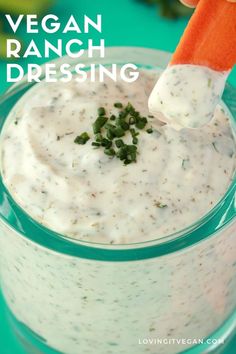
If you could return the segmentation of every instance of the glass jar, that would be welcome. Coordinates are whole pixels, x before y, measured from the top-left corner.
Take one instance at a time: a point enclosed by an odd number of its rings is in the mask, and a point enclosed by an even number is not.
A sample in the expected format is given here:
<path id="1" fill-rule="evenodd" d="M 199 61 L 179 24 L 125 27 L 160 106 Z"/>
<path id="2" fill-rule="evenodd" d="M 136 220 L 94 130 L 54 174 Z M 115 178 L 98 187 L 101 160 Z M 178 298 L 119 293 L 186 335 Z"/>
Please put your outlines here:
<path id="1" fill-rule="evenodd" d="M 205 216 L 189 227 L 179 232 L 163 238 L 141 243 L 125 245 L 106 245 L 73 240 L 46 229 L 30 218 L 14 201 L 0 179 L 0 269 L 2 290 L 7 306 L 9 320 L 20 340 L 28 353 L 105 354 L 174 354 L 178 352 L 195 353 L 211 352 L 221 350 L 235 332 L 236 324 L 236 240 L 236 202 L 235 198 L 236 177 L 222 200 Z M 79 61 L 89 66 L 90 62 L 105 64 L 116 63 L 121 64 L 132 62 L 140 67 L 164 69 L 170 58 L 169 53 L 143 48 L 115 47 L 106 49 L 106 58 L 85 58 Z M 31 86 L 26 79 L 13 86 L 0 100 L 1 129 L 11 109 Z M 231 117 L 233 128 L 236 122 L 236 90 L 227 84 L 222 103 Z M 55 61 L 58 66 L 65 61 L 71 64 L 71 71 L 77 62 L 75 59 L 63 58 Z"/>

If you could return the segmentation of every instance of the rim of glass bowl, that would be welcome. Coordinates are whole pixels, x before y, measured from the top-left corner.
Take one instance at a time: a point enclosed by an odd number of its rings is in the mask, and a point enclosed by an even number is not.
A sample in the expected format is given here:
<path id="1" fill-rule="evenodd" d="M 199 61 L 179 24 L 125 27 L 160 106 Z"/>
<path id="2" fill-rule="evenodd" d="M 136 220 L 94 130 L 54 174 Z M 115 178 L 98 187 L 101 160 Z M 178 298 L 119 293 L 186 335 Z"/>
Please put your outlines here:
<path id="1" fill-rule="evenodd" d="M 221 200 L 206 214 L 201 218 L 189 226 L 179 231 L 164 237 L 151 239 L 143 242 L 124 244 L 113 244 L 99 243 L 74 239 L 51 230 L 40 224 L 28 215 L 14 200 L 0 178 L 0 220 L 10 228 L 28 240 L 50 250 L 67 255 L 88 259 L 103 261 L 132 261 L 152 258 L 161 256 L 182 250 L 208 238 L 211 237 L 233 223 L 236 216 L 236 174 L 235 172 L 233 180 L 227 191 Z M 73 59 L 66 56 L 52 61 L 56 64 L 57 70 L 64 61 L 71 65 L 71 71 L 78 62 L 86 64 L 109 64 L 113 63 L 122 64 L 130 62 L 144 68 L 150 68 L 164 69 L 167 65 L 172 53 L 140 47 L 106 47 L 106 57 L 101 59 L 97 55 L 91 59 L 85 57 L 87 50 L 82 59 Z M 223 97 L 223 105 L 225 110 L 229 113 L 232 118 L 232 124 L 236 124 L 236 89 L 227 83 Z M 8 90 L 0 99 L 0 107 L 8 99 L 22 91 L 29 89 L 37 84 L 32 84 L 27 82 L 27 75 L 21 81 L 11 86 Z M 42 79 L 44 76 L 44 65 L 42 65 Z"/>

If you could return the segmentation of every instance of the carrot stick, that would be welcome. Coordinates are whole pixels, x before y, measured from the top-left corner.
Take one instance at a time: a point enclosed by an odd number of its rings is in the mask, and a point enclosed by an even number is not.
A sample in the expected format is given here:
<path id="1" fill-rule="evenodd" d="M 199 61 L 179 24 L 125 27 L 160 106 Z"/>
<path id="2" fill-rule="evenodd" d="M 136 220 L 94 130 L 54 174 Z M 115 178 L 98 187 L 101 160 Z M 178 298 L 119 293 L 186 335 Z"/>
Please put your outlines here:
<path id="1" fill-rule="evenodd" d="M 217 71 L 229 71 L 236 63 L 236 4 L 225 0 L 200 0 L 196 9 L 192 16 L 180 42 L 171 60 L 170 65 L 179 64 L 189 64 L 206 66 Z"/>

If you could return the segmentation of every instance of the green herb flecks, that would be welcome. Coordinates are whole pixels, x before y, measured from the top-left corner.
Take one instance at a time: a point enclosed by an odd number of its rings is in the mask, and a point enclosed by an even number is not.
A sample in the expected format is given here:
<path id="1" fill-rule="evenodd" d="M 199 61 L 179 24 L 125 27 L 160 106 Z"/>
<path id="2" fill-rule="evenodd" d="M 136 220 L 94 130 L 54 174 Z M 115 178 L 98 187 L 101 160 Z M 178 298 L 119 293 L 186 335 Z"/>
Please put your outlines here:
<path id="1" fill-rule="evenodd" d="M 122 139 L 117 139 L 116 141 L 115 139 L 115 144 L 117 148 L 120 148 L 125 145 Z"/>
<path id="2" fill-rule="evenodd" d="M 105 108 L 103 107 L 99 107 L 98 110 L 98 115 L 100 116 L 104 116 L 105 114 Z"/>
<path id="3" fill-rule="evenodd" d="M 93 128 L 94 134 L 96 134 L 100 133 L 101 129 L 105 124 L 107 122 L 108 118 L 103 116 L 99 116 L 95 121 L 93 124 Z"/>
<path id="4" fill-rule="evenodd" d="M 153 129 L 151 128 L 149 128 L 145 131 L 149 134 L 153 133 Z"/>
<path id="5" fill-rule="evenodd" d="M 181 165 L 184 170 L 186 170 L 189 162 L 189 158 L 184 159 L 182 160 L 182 164 Z"/>
<path id="6" fill-rule="evenodd" d="M 144 129 L 147 123 L 147 118 L 145 117 L 139 117 L 136 121 L 135 125 L 136 127 L 136 128 L 140 129 Z"/>
<path id="7" fill-rule="evenodd" d="M 118 108 L 122 108 L 123 107 L 122 103 L 118 102 L 116 102 L 115 104 L 114 102 L 114 107 Z"/>
<path id="8" fill-rule="evenodd" d="M 216 142 L 212 142 L 212 145 L 215 150 L 215 151 L 219 153 L 219 151 L 216 146 Z"/>
<path id="9" fill-rule="evenodd" d="M 85 132 L 75 138 L 74 141 L 77 144 L 83 145 L 87 143 L 87 142 L 90 138 L 87 132 Z"/>
<path id="10" fill-rule="evenodd" d="M 105 148 L 104 151 L 105 154 L 109 156 L 115 156 L 116 154 L 115 150 L 112 148 Z"/>
<path id="11" fill-rule="evenodd" d="M 95 149 L 99 148 L 103 148 L 106 155 L 112 158 L 116 157 L 122 161 L 125 166 L 137 161 L 138 150 L 137 146 L 139 142 L 138 137 L 140 133 L 139 131 L 143 130 L 148 124 L 148 118 L 140 115 L 140 111 L 139 113 L 130 102 L 125 106 L 120 102 L 115 102 L 113 106 L 119 110 L 117 114 L 108 115 L 104 107 L 99 107 L 97 112 L 98 116 L 92 125 L 94 136 L 94 138 L 91 144 Z M 85 144 L 89 139 L 88 133 L 83 133 L 75 139 L 75 143 L 80 144 Z M 147 133 L 151 134 L 153 131 L 151 127 L 146 129 Z M 130 135 L 131 144 L 124 143 Z M 125 137 L 125 141 L 121 139 Z"/>
<path id="12" fill-rule="evenodd" d="M 167 207 L 167 204 L 164 204 L 158 201 L 155 201 L 154 206 L 158 207 L 156 208 L 162 208 L 160 209 L 165 208 Z"/>
<path id="13" fill-rule="evenodd" d="M 116 156 L 122 161 L 124 161 L 124 164 L 127 165 L 133 162 L 136 162 L 137 154 L 137 147 L 134 145 L 128 145 L 126 144 L 123 146 L 117 151 Z"/>

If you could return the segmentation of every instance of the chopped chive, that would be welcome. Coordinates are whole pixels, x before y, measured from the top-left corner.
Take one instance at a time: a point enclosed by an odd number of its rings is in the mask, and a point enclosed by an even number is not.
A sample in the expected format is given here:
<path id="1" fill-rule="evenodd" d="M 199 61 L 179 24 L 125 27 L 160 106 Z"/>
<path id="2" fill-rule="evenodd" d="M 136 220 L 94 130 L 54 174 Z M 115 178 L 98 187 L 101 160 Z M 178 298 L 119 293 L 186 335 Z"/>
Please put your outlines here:
<path id="1" fill-rule="evenodd" d="M 104 107 L 99 107 L 98 110 L 98 114 L 99 116 L 103 116 L 107 113 L 106 112 Z"/>
<path id="2" fill-rule="evenodd" d="M 129 154 L 130 157 L 132 162 L 136 162 L 136 153 L 133 152 Z"/>
<path id="3" fill-rule="evenodd" d="M 139 135 L 139 131 L 138 133 L 134 128 L 131 128 L 130 131 L 132 137 L 135 137 Z"/>
<path id="4" fill-rule="evenodd" d="M 109 140 L 113 140 L 115 137 L 114 133 L 113 133 L 112 129 L 111 129 L 107 130 L 107 131 L 106 135 Z"/>
<path id="5" fill-rule="evenodd" d="M 126 145 L 122 146 L 117 152 L 116 155 L 119 159 L 120 157 L 120 160 L 125 160 L 127 156 L 127 152 Z"/>
<path id="6" fill-rule="evenodd" d="M 121 123 L 122 130 L 123 128 L 125 131 L 129 130 L 129 124 L 128 123 L 124 121 L 124 122 Z"/>
<path id="7" fill-rule="evenodd" d="M 115 154 L 116 154 L 114 149 L 112 148 L 108 148 L 110 149 L 104 149 L 104 153 L 109 156 L 115 156 Z"/>
<path id="8" fill-rule="evenodd" d="M 85 132 L 75 138 L 74 141 L 74 143 L 82 145 L 86 144 L 86 143 L 90 138 L 87 132 Z"/>
<path id="9" fill-rule="evenodd" d="M 128 165 L 128 164 L 132 163 L 132 160 L 128 159 L 125 159 L 124 164 L 124 165 Z"/>
<path id="10" fill-rule="evenodd" d="M 116 127 L 113 131 L 113 132 L 115 135 L 115 136 L 119 138 L 119 137 L 123 137 L 125 134 L 124 128 L 123 130 L 121 127 Z"/>
<path id="11" fill-rule="evenodd" d="M 117 139 L 116 141 L 115 139 L 115 144 L 117 148 L 119 148 L 125 145 L 122 139 Z"/>
<path id="12" fill-rule="evenodd" d="M 94 134 L 97 134 L 101 132 L 101 128 L 104 126 L 108 119 L 109 118 L 101 116 L 97 118 L 93 124 L 93 128 Z"/>
<path id="13" fill-rule="evenodd" d="M 137 120 L 135 124 L 136 128 L 141 129 L 142 129 L 146 126 L 147 122 L 147 118 L 145 117 L 141 117 L 143 118 L 139 118 L 138 121 Z"/>
<path id="14" fill-rule="evenodd" d="M 137 147 L 133 145 L 126 145 L 129 152 L 136 152 L 137 151 Z"/>
<path id="15" fill-rule="evenodd" d="M 119 149 L 117 153 L 117 157 L 121 159 L 119 160 L 124 160 L 124 164 L 126 165 L 132 162 L 136 162 L 137 147 L 134 145 L 124 145 Z"/>
<path id="16" fill-rule="evenodd" d="M 101 146 L 108 148 L 110 148 L 112 145 L 112 141 L 105 138 L 103 138 L 101 142 Z"/>
<path id="17" fill-rule="evenodd" d="M 135 119 L 139 119 L 140 117 L 140 113 L 139 112 L 134 110 L 135 111 L 131 111 L 133 112 L 131 113 L 134 118 L 135 116 Z"/>
<path id="18" fill-rule="evenodd" d="M 123 119 L 119 117 L 116 119 L 116 126 L 120 127 L 126 131 L 129 130 L 129 126 L 130 127 L 128 122 L 127 122 Z"/>
<path id="19" fill-rule="evenodd" d="M 123 119 L 127 117 L 128 113 L 129 112 L 124 111 L 120 111 L 119 114 L 119 118 L 122 118 Z"/>
<path id="20" fill-rule="evenodd" d="M 125 119 L 119 116 L 117 117 L 116 118 L 115 122 L 116 126 L 121 126 L 122 122 L 125 122 Z"/>
<path id="21" fill-rule="evenodd" d="M 96 142 L 101 142 L 101 141 L 103 137 L 101 133 L 97 133 L 99 134 L 96 134 L 95 138 Z"/>
<path id="22" fill-rule="evenodd" d="M 92 142 L 92 144 L 91 145 L 96 147 L 100 147 L 101 145 L 101 143 L 97 142 Z"/>
<path id="23" fill-rule="evenodd" d="M 134 112 L 134 108 L 130 102 L 128 102 L 127 106 L 125 108 L 126 112 L 130 113 L 133 112 Z"/>
<path id="24" fill-rule="evenodd" d="M 108 130 L 109 129 L 110 130 L 116 128 L 116 126 L 115 125 L 108 122 L 107 122 L 104 127 L 104 128 Z"/>
<path id="25" fill-rule="evenodd" d="M 149 128 L 145 131 L 149 134 L 153 133 L 153 129 L 151 128 Z"/>
<path id="26" fill-rule="evenodd" d="M 139 141 L 138 136 L 140 134 L 138 130 L 144 129 L 148 122 L 147 118 L 141 116 L 139 111 L 136 111 L 132 104 L 130 102 L 125 106 L 120 102 L 115 102 L 113 106 L 119 109 L 118 115 L 111 114 L 110 117 L 106 117 L 106 111 L 104 107 L 98 107 L 98 118 L 93 122 L 94 141 L 90 144 L 94 147 L 100 148 L 103 147 L 106 155 L 113 157 L 115 156 L 122 161 L 126 165 L 136 161 L 138 152 L 137 147 Z M 75 139 L 75 142 L 79 144 L 85 144 L 90 138 L 87 133 L 83 133 Z M 127 144 L 120 138 L 126 135 L 126 131 L 130 133 L 132 144 Z M 148 133 L 152 133 L 153 129 L 151 127 L 145 130 Z"/>
<path id="27" fill-rule="evenodd" d="M 115 125 L 108 123 L 106 123 L 105 128 L 107 131 L 107 138 L 111 140 L 115 138 L 113 137 L 116 137 L 116 132 L 115 134 L 116 127 Z"/>
<path id="28" fill-rule="evenodd" d="M 116 102 L 115 104 L 114 102 L 114 107 L 118 108 L 122 108 L 123 106 L 124 105 L 120 102 Z"/>

